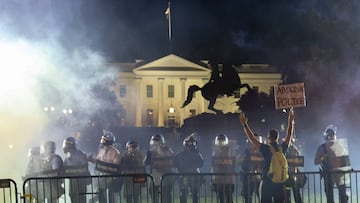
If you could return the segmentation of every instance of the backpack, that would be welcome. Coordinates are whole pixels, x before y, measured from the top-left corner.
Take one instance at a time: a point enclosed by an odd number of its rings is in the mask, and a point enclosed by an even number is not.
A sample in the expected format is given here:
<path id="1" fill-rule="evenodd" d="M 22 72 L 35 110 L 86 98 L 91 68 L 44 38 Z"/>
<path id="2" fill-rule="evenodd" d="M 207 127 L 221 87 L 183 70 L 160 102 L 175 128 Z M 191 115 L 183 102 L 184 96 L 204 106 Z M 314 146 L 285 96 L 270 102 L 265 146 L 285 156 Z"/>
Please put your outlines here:
<path id="1" fill-rule="evenodd" d="M 268 175 L 272 181 L 272 182 L 277 183 L 283 183 L 289 178 L 288 169 L 288 163 L 282 149 L 282 147 L 283 146 L 279 145 L 279 149 L 277 152 L 272 145 L 269 145 L 272 156 L 269 169 Z"/>

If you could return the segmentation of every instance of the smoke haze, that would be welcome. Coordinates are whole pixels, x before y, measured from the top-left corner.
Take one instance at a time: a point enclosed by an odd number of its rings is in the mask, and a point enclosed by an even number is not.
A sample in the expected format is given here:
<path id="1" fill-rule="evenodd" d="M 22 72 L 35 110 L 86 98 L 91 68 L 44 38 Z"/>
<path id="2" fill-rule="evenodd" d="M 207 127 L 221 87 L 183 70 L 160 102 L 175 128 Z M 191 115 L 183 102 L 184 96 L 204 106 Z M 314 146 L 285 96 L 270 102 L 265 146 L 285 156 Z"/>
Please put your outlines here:
<path id="1" fill-rule="evenodd" d="M 98 110 L 104 104 L 93 95 L 91 91 L 97 85 L 108 85 L 116 75 L 118 71 L 108 66 L 102 54 L 89 48 L 85 43 L 80 46 L 68 46 L 79 42 L 66 41 L 62 43 L 66 37 L 63 29 L 66 24 L 55 24 L 50 8 L 50 1 L 39 1 L 26 2 L 20 1 L 9 1 L 1 4 L 0 11 L 0 54 L 2 58 L 0 62 L 0 121 L 0 136 L 2 141 L 0 147 L 2 169 L 0 173 L 0 178 L 12 178 L 19 181 L 21 176 L 25 174 L 26 158 L 28 149 L 33 146 L 39 146 L 44 140 L 53 140 L 57 142 L 57 153 L 61 151 L 60 146 L 64 137 L 69 136 L 61 129 L 44 130 L 53 119 L 64 115 L 63 109 L 71 109 L 74 115 L 81 114 L 82 118 L 80 125 L 85 125 L 92 114 Z M 87 42 L 86 34 L 78 32 L 78 39 L 82 38 L 81 42 Z M 55 16 L 65 21 L 70 20 L 70 16 Z M 55 109 L 50 110 L 51 106 Z"/>

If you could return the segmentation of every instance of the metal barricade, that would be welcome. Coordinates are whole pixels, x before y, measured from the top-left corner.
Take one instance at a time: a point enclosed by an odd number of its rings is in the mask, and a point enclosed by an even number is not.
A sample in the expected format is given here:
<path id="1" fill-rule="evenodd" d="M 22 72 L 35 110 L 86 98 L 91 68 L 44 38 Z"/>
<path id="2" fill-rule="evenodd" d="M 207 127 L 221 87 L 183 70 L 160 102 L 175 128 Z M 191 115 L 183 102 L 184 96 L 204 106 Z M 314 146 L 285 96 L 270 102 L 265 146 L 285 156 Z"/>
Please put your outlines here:
<path id="1" fill-rule="evenodd" d="M 199 202 L 203 203 L 222 202 L 231 202 L 236 203 L 245 202 L 242 193 L 242 182 L 243 174 L 237 173 L 186 173 L 178 174 L 174 173 L 172 174 L 166 174 L 161 178 L 160 195 L 159 200 L 154 202 L 170 203 L 177 202 L 185 203 L 186 202 Z M 258 199 L 254 201 L 258 203 Z M 254 196 L 254 199 L 258 198 Z"/>
<path id="2" fill-rule="evenodd" d="M 0 179 L 0 202 L 7 203 L 16 203 L 18 202 L 17 193 L 18 195 L 17 188 L 15 181 L 11 179 Z"/>
<path id="3" fill-rule="evenodd" d="M 230 199 L 233 203 L 248 202 L 256 203 L 260 202 L 258 194 L 259 190 L 258 180 L 261 174 L 249 173 L 235 173 L 231 174 L 209 173 L 191 173 L 175 174 L 165 174 L 162 178 L 159 194 L 160 193 L 158 202 L 166 203 L 181 202 L 181 203 L 190 202 L 208 203 L 217 202 L 227 202 L 219 199 Z M 318 171 L 313 172 L 303 172 L 295 174 L 290 174 L 291 178 L 285 185 L 286 202 L 305 202 L 318 203 L 327 202 L 328 196 L 324 188 L 324 174 Z M 330 172 L 329 175 L 338 179 L 332 179 L 333 183 L 329 189 L 333 194 L 334 203 L 342 203 L 346 201 L 341 200 L 341 194 L 345 191 L 347 198 L 346 203 L 359 202 L 359 194 L 360 192 L 358 175 L 360 171 L 351 170 L 344 172 Z M 336 183 L 342 182 L 345 184 L 339 187 Z"/>
<path id="4" fill-rule="evenodd" d="M 300 173 L 307 177 L 306 182 L 301 190 L 301 194 L 304 202 L 313 202 L 315 203 L 320 202 L 320 203 L 330 201 L 343 203 L 348 202 L 350 203 L 355 202 L 359 202 L 359 195 L 360 189 L 358 183 L 358 175 L 360 171 L 356 170 L 351 170 L 349 171 L 340 171 L 326 172 L 328 173 L 318 171 L 314 172 L 308 172 Z M 325 188 L 327 184 L 328 192 L 326 192 Z"/>
<path id="5" fill-rule="evenodd" d="M 249 202 L 256 203 L 260 202 L 257 192 L 259 188 L 257 184 L 250 184 L 259 181 L 260 174 L 248 173 L 233 173 L 229 174 L 219 173 L 173 173 L 162 176 L 160 186 L 155 186 L 152 176 L 147 174 L 95 176 L 36 178 L 30 178 L 25 181 L 23 185 L 23 193 L 22 197 L 25 202 L 49 202 L 57 200 L 60 202 L 102 202 L 124 202 L 175 203 L 195 202 L 204 203 L 221 202 L 220 199 L 227 199 L 235 203 Z M 360 191 L 358 175 L 360 171 L 358 169 L 344 172 L 330 172 L 326 174 L 318 171 L 310 172 L 303 172 L 290 175 L 295 182 L 290 182 L 286 185 L 288 202 L 300 202 L 294 195 L 296 185 L 301 198 L 301 202 L 318 203 L 326 202 L 329 194 L 325 194 L 325 185 L 324 178 L 328 174 L 333 182 L 329 187 L 335 203 L 342 202 L 340 199 L 341 194 L 345 191 L 347 199 L 346 202 L 352 203 L 356 203 L 360 202 L 359 197 Z M 15 182 L 9 179 L 0 180 L 0 202 L 18 202 L 17 195 L 17 190 Z M 340 187 L 336 183 L 345 183 Z"/>
<path id="6" fill-rule="evenodd" d="M 22 195 L 24 202 L 60 202 L 69 203 L 74 202 L 83 203 L 90 202 L 94 203 L 99 202 L 99 203 L 114 202 L 137 202 L 141 203 L 145 202 L 153 203 L 153 198 L 154 184 L 152 176 L 145 174 L 128 174 L 124 175 L 88 176 L 70 177 L 58 177 L 36 178 L 32 178 L 26 179 L 23 185 L 23 195 Z"/>

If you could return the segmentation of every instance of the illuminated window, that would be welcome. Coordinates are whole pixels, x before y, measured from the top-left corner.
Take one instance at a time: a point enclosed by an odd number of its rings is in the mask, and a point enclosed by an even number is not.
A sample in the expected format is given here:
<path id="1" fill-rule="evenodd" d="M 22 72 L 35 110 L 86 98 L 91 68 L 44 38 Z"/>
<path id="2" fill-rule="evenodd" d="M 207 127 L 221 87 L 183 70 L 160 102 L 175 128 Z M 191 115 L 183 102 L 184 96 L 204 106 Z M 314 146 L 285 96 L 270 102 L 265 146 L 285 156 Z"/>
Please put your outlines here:
<path id="1" fill-rule="evenodd" d="M 189 114 L 190 114 L 189 117 L 193 117 L 196 116 L 196 110 L 194 109 L 190 109 Z"/>
<path id="2" fill-rule="evenodd" d="M 146 94 L 148 98 L 152 98 L 153 96 L 153 86 L 151 85 L 147 85 L 146 88 Z"/>
<path id="3" fill-rule="evenodd" d="M 120 85 L 119 90 L 120 88 L 120 97 L 122 98 L 126 97 L 126 85 Z"/>
<path id="4" fill-rule="evenodd" d="M 147 109 L 146 113 L 147 111 L 146 120 L 146 125 L 149 126 L 153 126 L 153 109 Z"/>
<path id="5" fill-rule="evenodd" d="M 168 98 L 174 98 L 175 92 L 174 93 L 175 90 L 174 85 L 168 85 Z"/>

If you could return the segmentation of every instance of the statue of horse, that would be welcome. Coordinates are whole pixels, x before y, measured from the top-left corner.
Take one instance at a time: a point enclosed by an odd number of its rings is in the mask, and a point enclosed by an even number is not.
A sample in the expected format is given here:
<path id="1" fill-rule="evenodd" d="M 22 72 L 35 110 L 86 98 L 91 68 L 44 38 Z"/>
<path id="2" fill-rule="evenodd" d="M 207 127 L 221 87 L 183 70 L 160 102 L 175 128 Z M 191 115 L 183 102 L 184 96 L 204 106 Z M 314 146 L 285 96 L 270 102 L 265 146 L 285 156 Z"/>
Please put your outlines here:
<path id="1" fill-rule="evenodd" d="M 235 90 L 245 87 L 250 91 L 253 89 L 247 84 L 241 84 L 240 78 L 238 74 L 234 68 L 230 66 L 224 66 L 221 77 L 219 73 L 218 67 L 214 67 L 212 73 L 211 77 L 208 83 L 207 83 L 202 87 L 195 85 L 191 85 L 188 89 L 187 98 L 185 102 L 183 103 L 182 108 L 186 106 L 192 102 L 193 94 L 200 89 L 202 97 L 209 101 L 208 109 L 213 111 L 217 114 L 223 113 L 222 111 L 214 108 L 218 95 L 224 96 L 225 95 L 229 96 L 233 95 Z"/>

